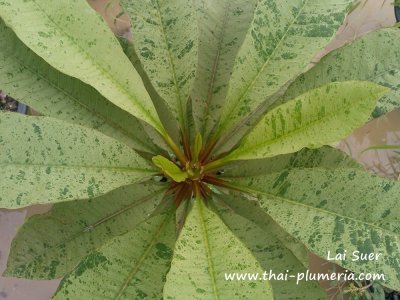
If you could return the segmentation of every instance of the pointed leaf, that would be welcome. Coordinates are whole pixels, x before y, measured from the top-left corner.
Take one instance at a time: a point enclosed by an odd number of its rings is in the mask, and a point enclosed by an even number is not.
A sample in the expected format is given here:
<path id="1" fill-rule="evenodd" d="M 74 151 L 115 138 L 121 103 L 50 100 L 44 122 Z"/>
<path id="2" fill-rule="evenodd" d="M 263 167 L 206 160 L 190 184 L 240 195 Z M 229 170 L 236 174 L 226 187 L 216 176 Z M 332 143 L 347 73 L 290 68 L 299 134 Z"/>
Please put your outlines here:
<path id="1" fill-rule="evenodd" d="M 254 176 L 267 174 L 281 171 L 282 169 L 319 167 L 332 169 L 337 168 L 363 168 L 362 166 L 345 153 L 340 150 L 327 146 L 316 149 L 311 149 L 305 148 L 297 152 L 264 159 L 238 161 L 232 162 L 232 164 L 225 167 L 223 177 L 225 178 Z"/>
<path id="2" fill-rule="evenodd" d="M 197 62 L 197 55 L 198 43 L 196 22 L 194 20 L 195 16 L 195 12 L 192 1 L 180 0 L 174 0 L 164 1 L 160 0 L 142 1 L 122 0 L 121 4 L 130 17 L 132 21 L 133 44 L 145 70 L 152 82 L 154 87 L 165 100 L 171 110 L 179 121 L 182 128 L 186 128 L 187 123 L 186 114 L 186 107 L 189 94 L 195 77 Z"/>
<path id="3" fill-rule="evenodd" d="M 80 263 L 75 270 L 62 281 L 58 291 L 53 299 L 161 299 L 166 274 L 170 266 L 175 239 L 175 231 L 173 213 L 157 216 L 139 225 L 136 229 L 121 236 L 115 238 L 93 253 Z"/>
<path id="4" fill-rule="evenodd" d="M 306 273 L 307 269 L 279 239 L 275 235 L 275 229 L 273 225 L 268 226 L 266 231 L 259 227 L 254 223 L 234 213 L 230 210 L 219 206 L 218 210 L 222 219 L 232 231 L 251 251 L 263 267 L 264 271 L 259 277 L 265 276 L 269 281 L 274 291 L 274 300 L 315 299 L 326 299 L 326 293 L 316 281 L 306 281 L 304 280 L 297 282 L 297 274 L 302 273 Z M 282 278 L 287 275 L 288 280 L 279 280 L 279 276 Z"/>
<path id="5" fill-rule="evenodd" d="M 182 182 L 186 180 L 187 177 L 188 179 L 188 174 L 180 169 L 178 166 L 166 158 L 162 156 L 159 155 L 152 158 L 153 163 L 163 171 L 166 175 L 170 177 L 176 182 Z"/>
<path id="6" fill-rule="evenodd" d="M 197 132 L 200 132 L 206 141 L 212 129 L 217 125 L 223 105 L 228 87 L 228 84 L 236 55 L 243 41 L 253 16 L 256 4 L 255 0 L 246 1 L 240 0 L 200 0 L 195 1 L 199 31 L 199 61 L 196 79 L 191 95 L 193 106 L 193 114 Z"/>
<path id="7" fill-rule="evenodd" d="M 93 200 L 81 200 L 55 204 L 48 213 L 33 216 L 27 220 L 19 230 L 15 239 L 13 240 L 6 270 L 4 275 L 8 276 L 35 279 L 52 279 L 61 277 L 72 271 L 80 261 L 94 250 L 100 247 L 110 239 L 135 228 L 138 224 L 147 219 L 159 204 L 166 189 L 154 184 L 135 184 L 114 190 Z"/>
<path id="8" fill-rule="evenodd" d="M 328 258 L 328 250 L 333 255 L 347 251 L 347 259 L 334 261 L 338 264 L 357 273 L 371 272 L 384 275 L 383 284 L 392 289 L 400 290 L 400 254 L 398 250 L 400 239 L 400 208 L 398 202 L 400 191 L 400 184 L 391 180 L 383 179 L 363 171 L 347 169 L 341 169 L 331 170 L 314 168 L 312 169 L 297 169 L 234 181 L 238 185 L 244 185 L 260 193 L 259 203 L 272 218 L 283 228 L 296 238 L 303 242 L 312 251 L 324 258 Z M 380 254 L 379 259 L 373 260 L 353 261 L 352 254 L 354 250 L 366 254 Z"/>
<path id="9" fill-rule="evenodd" d="M 184 299 L 233 299 L 237 298 L 258 299 L 273 299 L 272 290 L 269 283 L 265 281 L 226 281 L 224 273 L 238 272 L 249 273 L 262 272 L 261 267 L 249 250 L 235 237 L 217 215 L 204 206 L 203 200 L 196 199 L 178 239 L 175 249 L 171 267 L 164 289 L 164 299 L 182 299 L 182 294 Z"/>
<path id="10" fill-rule="evenodd" d="M 294 98 L 308 90 L 321 86 L 330 82 L 352 80 L 368 80 L 387 87 L 391 89 L 391 92 L 382 97 L 378 102 L 374 111 L 372 117 L 376 118 L 400 106 L 400 73 L 398 63 L 400 59 L 400 30 L 397 28 L 386 28 L 377 31 L 369 33 L 348 45 L 333 51 L 321 59 L 321 61 L 309 71 L 299 76 L 289 87 L 282 101 L 286 101 Z"/>
<path id="11" fill-rule="evenodd" d="M 196 163 L 198 161 L 200 152 L 201 152 L 203 145 L 202 139 L 202 135 L 199 133 L 198 132 L 195 138 L 194 148 L 193 155 L 193 159 Z"/>
<path id="12" fill-rule="evenodd" d="M 110 102 L 90 86 L 76 79 L 63 74 L 52 67 L 23 44 L 9 28 L 4 23 L 0 18 L 0 40 L 8 42 L 2 44 L 0 48 L 0 87 L 14 98 L 30 106 L 42 114 L 76 124 L 92 128 L 121 141 L 133 148 L 145 152 L 156 153 L 157 149 L 143 130 L 141 123 L 131 115 Z"/>
<path id="13" fill-rule="evenodd" d="M 128 59 L 124 54 L 117 40 L 103 19 L 90 7 L 86 1 L 77 1 L 61 0 L 57 1 L 45 0 L 6 0 L 0 2 L 0 16 L 9 27 L 15 32 L 19 39 L 54 68 L 66 74 L 79 79 L 95 88 L 111 102 L 138 118 L 144 120 L 155 128 L 162 134 L 164 131 L 148 94 L 144 87 L 140 77 L 133 68 Z M 26 30 L 26 23 L 29 23 L 29 30 Z"/>
<path id="14" fill-rule="evenodd" d="M 247 116 L 260 104 L 275 94 L 281 87 L 287 83 L 304 69 L 315 54 L 326 46 L 344 20 L 346 10 L 353 0 L 271 0 L 259 0 L 252 23 L 236 59 L 225 105 L 223 111 L 220 124 L 219 132 L 225 132 Z"/>
<path id="15" fill-rule="evenodd" d="M 261 208 L 256 198 L 237 192 L 231 192 L 227 195 L 218 195 L 215 199 L 216 203 L 221 207 L 230 211 L 254 223 L 264 231 L 274 235 L 275 238 L 279 240 L 283 247 L 289 249 L 290 251 L 305 268 L 309 268 L 309 252 L 303 243 L 293 237 L 283 229 L 267 214 L 263 208 Z"/>
<path id="16" fill-rule="evenodd" d="M 2 170 L 2 179 L 0 183 L 0 207 L 7 208 L 16 208 L 34 204 L 49 203 L 96 197 L 118 187 L 146 180 L 156 170 L 130 148 L 102 134 L 88 128 L 74 125 L 46 117 L 29 117 L 14 113 L 0 113 L 0 126 L 7 129 L 0 132 L 0 166 Z"/>
<path id="17" fill-rule="evenodd" d="M 305 147 L 316 148 L 336 142 L 350 134 L 354 130 L 366 122 L 376 102 L 388 89 L 370 82 L 350 82 L 332 83 L 317 89 L 312 90 L 268 112 L 244 139 L 239 147 L 224 159 L 226 161 L 244 159 L 257 159 L 295 152 Z"/>

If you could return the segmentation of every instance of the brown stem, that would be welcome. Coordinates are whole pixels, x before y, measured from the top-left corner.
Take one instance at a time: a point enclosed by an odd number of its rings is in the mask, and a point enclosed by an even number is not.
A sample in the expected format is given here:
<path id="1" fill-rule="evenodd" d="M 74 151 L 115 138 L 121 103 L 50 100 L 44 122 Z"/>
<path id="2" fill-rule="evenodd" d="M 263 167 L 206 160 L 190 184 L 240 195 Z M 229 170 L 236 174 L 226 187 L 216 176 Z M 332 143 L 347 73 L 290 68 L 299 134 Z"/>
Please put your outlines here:
<path id="1" fill-rule="evenodd" d="M 211 139 L 211 140 L 204 148 L 201 152 L 200 154 L 199 161 L 202 163 L 206 162 L 208 160 L 211 153 L 217 142 L 217 140 L 215 139 Z"/>
<path id="2" fill-rule="evenodd" d="M 186 156 L 185 155 L 181 150 L 175 143 L 169 135 L 164 135 L 163 137 L 165 141 L 174 153 L 180 162 L 182 166 L 185 166 L 188 161 Z"/>
<path id="3" fill-rule="evenodd" d="M 192 160 L 191 150 L 190 148 L 190 144 L 188 139 L 188 135 L 187 135 L 182 132 L 181 131 L 181 136 L 183 144 L 184 152 L 186 156 L 190 160 Z"/>
<path id="4" fill-rule="evenodd" d="M 180 207 L 179 206 L 183 199 L 186 192 L 186 184 L 181 184 L 183 185 L 179 185 L 179 190 L 176 195 L 174 200 L 176 207 Z"/>
<path id="5" fill-rule="evenodd" d="M 203 181 L 214 185 L 230 189 L 246 193 L 254 195 L 258 193 L 255 191 L 242 186 L 235 185 L 221 179 L 208 175 L 206 175 L 205 177 L 204 175 Z"/>

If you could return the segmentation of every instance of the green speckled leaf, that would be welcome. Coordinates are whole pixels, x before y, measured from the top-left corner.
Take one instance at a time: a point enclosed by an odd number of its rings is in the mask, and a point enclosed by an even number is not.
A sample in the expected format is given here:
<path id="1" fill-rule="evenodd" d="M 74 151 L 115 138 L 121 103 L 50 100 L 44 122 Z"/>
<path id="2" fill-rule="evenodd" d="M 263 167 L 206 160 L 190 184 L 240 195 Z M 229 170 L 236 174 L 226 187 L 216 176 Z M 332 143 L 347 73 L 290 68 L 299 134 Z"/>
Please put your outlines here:
<path id="1" fill-rule="evenodd" d="M 254 196 L 250 196 L 239 192 L 234 192 L 232 191 L 228 194 L 215 196 L 214 199 L 219 206 L 232 212 L 254 223 L 264 231 L 274 235 L 279 240 L 283 246 L 291 251 L 291 252 L 304 267 L 309 268 L 309 252 L 304 244 L 294 238 L 283 229 L 267 214 L 263 208 L 261 208 L 257 200 Z"/>
<path id="2" fill-rule="evenodd" d="M 74 125 L 46 117 L 29 117 L 14 113 L 0 113 L 0 128 L 8 128 L 0 132 L 0 165 L 2 172 L 2 179 L 0 183 L 0 208 L 17 208 L 34 204 L 53 203 L 78 199 L 93 198 L 118 187 L 145 180 L 157 171 L 153 167 L 127 146 L 89 128 Z"/>
<path id="3" fill-rule="evenodd" d="M 349 82 L 331 83 L 319 88 L 310 91 L 268 112 L 243 140 L 238 148 L 226 157 L 224 161 L 247 159 L 257 159 L 295 152 L 305 147 L 316 148 L 336 142 L 349 135 L 352 131 L 365 123 L 379 98 L 389 90 L 387 88 L 368 82 L 347 81 Z"/>
<path id="4" fill-rule="evenodd" d="M 229 166 L 224 167 L 223 178 L 236 177 L 244 177 L 262 175 L 280 171 L 284 169 L 299 168 L 310 168 L 314 167 L 329 168 L 329 169 L 336 168 L 350 167 L 351 168 L 362 168 L 362 166 L 345 153 L 340 150 L 327 146 L 316 149 L 308 149 L 306 148 L 294 153 L 286 154 L 264 159 L 237 161 L 232 162 Z"/>
<path id="5" fill-rule="evenodd" d="M 399 202 L 400 186 L 398 182 L 380 178 L 363 171 L 347 169 L 330 170 L 318 168 L 310 169 L 293 169 L 267 175 L 235 180 L 234 184 L 246 186 L 260 193 L 259 203 L 272 218 L 283 228 L 296 238 L 304 243 L 311 251 L 324 258 L 331 252 L 331 257 L 337 253 L 342 253 L 346 250 L 348 254 L 346 260 L 334 262 L 357 273 L 368 272 L 381 273 L 385 275 L 384 285 L 396 290 L 400 290 L 400 255 L 399 251 L 400 243 L 400 207 Z M 353 251 L 381 254 L 378 260 L 351 261 Z"/>
<path id="6" fill-rule="evenodd" d="M 148 93 L 144 87 L 140 77 L 124 54 L 118 42 L 107 25 L 99 15 L 90 7 L 86 1 L 76 0 L 5 0 L 0 2 L 0 16 L 9 27 L 15 32 L 19 39 L 54 68 L 66 74 L 79 79 L 95 88 L 111 102 L 140 119 L 144 120 L 162 133 L 164 132 Z M 29 23 L 29 30 L 26 29 Z"/>
<path id="7" fill-rule="evenodd" d="M 152 153 L 156 153 L 157 149 L 146 135 L 139 121 L 130 114 L 114 105 L 102 96 L 93 88 L 74 78 L 65 75 L 54 69 L 21 42 L 10 29 L 6 27 L 0 18 L 0 40 L 8 42 L 2 44 L 0 48 L 0 88 L 14 98 L 26 104 L 45 115 L 67 121 L 75 124 L 93 128 L 107 135 L 115 138 L 138 150 Z"/>
<path id="8" fill-rule="evenodd" d="M 95 129 L 107 135 L 117 139 L 138 150 L 152 153 L 156 153 L 157 149 L 146 135 L 139 121 L 130 114 L 114 105 L 102 96 L 93 88 L 74 78 L 65 75 L 54 69 L 22 43 L 10 29 L 6 27 L 0 18 L 0 40 L 7 41 L 0 46 L 0 88 L 15 98 L 47 116 Z"/>
<path id="9" fill-rule="evenodd" d="M 134 230 L 111 240 L 81 262 L 76 269 L 63 279 L 58 291 L 53 299 L 57 300 L 78 299 L 162 299 L 162 290 L 171 261 L 175 239 L 175 227 L 173 213 L 154 217 L 142 223 Z"/>
<path id="10" fill-rule="evenodd" d="M 182 0 L 146 0 L 142 1 L 130 0 L 121 0 L 122 5 L 132 20 L 133 44 L 147 74 L 152 82 L 154 87 L 167 103 L 170 109 L 180 123 L 182 128 L 186 128 L 187 124 L 186 111 L 188 98 L 196 73 L 198 45 L 197 28 L 195 20 L 195 11 L 192 1 Z"/>
<path id="11" fill-rule="evenodd" d="M 273 299 L 272 289 L 268 281 L 231 281 L 225 280 L 225 273 L 239 272 L 248 273 L 262 272 L 262 268 L 251 253 L 227 227 L 216 214 L 208 209 L 201 199 L 196 199 L 179 236 L 175 248 L 171 269 L 168 274 L 164 290 L 164 299 Z"/>
<path id="12" fill-rule="evenodd" d="M 252 23 L 237 56 L 227 95 L 227 101 L 224 107 L 220 124 L 219 132 L 224 132 L 230 129 L 245 117 L 259 105 L 273 95 L 306 67 L 316 53 L 325 47 L 343 21 L 348 7 L 353 0 L 259 0 Z"/>
<path id="13" fill-rule="evenodd" d="M 246 1 L 240 0 L 195 0 L 199 30 L 199 61 L 196 79 L 191 95 L 193 102 L 193 112 L 195 124 L 198 132 L 207 138 L 211 130 L 217 125 L 228 87 L 228 85 L 236 55 L 243 41 L 253 16 L 256 3 L 255 0 Z"/>
<path id="14" fill-rule="evenodd" d="M 334 51 L 323 57 L 317 65 L 307 72 L 299 76 L 290 86 L 284 96 L 283 101 L 294 98 L 308 90 L 335 81 L 358 80 L 364 80 L 371 81 L 390 88 L 391 92 L 386 95 L 379 100 L 372 116 L 376 118 L 400 106 L 400 71 L 398 61 L 400 61 L 400 30 L 397 28 L 386 28 L 375 32 L 369 33 L 352 43 Z"/>
<path id="15" fill-rule="evenodd" d="M 256 258 L 260 263 L 269 278 L 271 273 L 270 283 L 274 292 L 274 300 L 293 300 L 298 299 L 311 300 L 321 300 L 326 299 L 326 293 L 318 283 L 314 281 L 307 281 L 303 280 L 296 284 L 296 277 L 288 277 L 291 275 L 297 276 L 298 273 L 305 273 L 307 269 L 285 245 L 275 234 L 278 226 L 272 220 L 266 228 L 261 228 L 254 223 L 236 214 L 228 208 L 219 206 L 218 211 L 222 219 L 230 229 L 251 251 Z M 282 277 L 287 276 L 287 280 L 277 280 L 278 275 Z M 262 216 L 262 218 L 268 220 L 271 218 Z M 251 207 L 251 202 L 247 204 Z"/>
<path id="16" fill-rule="evenodd" d="M 16 237 L 12 243 L 7 269 L 4 274 L 5 276 L 35 279 L 52 279 L 61 277 L 72 271 L 80 261 L 93 251 L 115 236 L 123 234 L 132 229 L 147 218 L 161 202 L 165 189 L 155 184 L 135 184 L 117 189 L 95 199 L 71 201 L 55 204 L 48 213 L 33 216 L 27 220 L 19 230 Z"/>

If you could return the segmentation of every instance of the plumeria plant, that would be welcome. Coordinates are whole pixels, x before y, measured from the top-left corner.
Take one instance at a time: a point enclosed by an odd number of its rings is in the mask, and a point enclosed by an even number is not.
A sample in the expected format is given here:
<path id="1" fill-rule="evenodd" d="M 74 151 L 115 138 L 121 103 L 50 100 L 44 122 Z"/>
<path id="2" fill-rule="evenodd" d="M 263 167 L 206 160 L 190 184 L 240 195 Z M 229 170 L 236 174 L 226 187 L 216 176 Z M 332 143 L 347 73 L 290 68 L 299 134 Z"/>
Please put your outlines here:
<path id="1" fill-rule="evenodd" d="M 328 44 L 355 3 L 350 0 L 120 0 L 132 23 L 132 41 L 116 37 L 103 20 L 84 0 L 0 0 L 0 88 L 40 112 L 42 116 L 26 116 L 14 113 L 1 113 L 0 153 L 1 179 L 0 208 L 15 209 L 37 204 L 54 204 L 49 212 L 29 218 L 14 238 L 5 276 L 39 279 L 63 278 L 54 299 L 322 299 L 327 296 L 316 281 L 298 280 L 291 275 L 307 272 L 309 251 L 323 258 L 331 256 L 354 276 L 363 273 L 382 273 L 378 283 L 391 289 L 400 290 L 400 183 L 371 175 L 345 154 L 331 146 L 371 119 L 390 111 L 400 105 L 400 29 L 388 28 L 373 32 L 329 54 L 311 69 L 306 69 L 313 57 Z M 352 259 L 349 254 L 358 252 L 378 259 Z M 273 280 L 269 275 L 288 276 L 286 280 Z M 260 277 L 239 280 L 245 273 Z"/>

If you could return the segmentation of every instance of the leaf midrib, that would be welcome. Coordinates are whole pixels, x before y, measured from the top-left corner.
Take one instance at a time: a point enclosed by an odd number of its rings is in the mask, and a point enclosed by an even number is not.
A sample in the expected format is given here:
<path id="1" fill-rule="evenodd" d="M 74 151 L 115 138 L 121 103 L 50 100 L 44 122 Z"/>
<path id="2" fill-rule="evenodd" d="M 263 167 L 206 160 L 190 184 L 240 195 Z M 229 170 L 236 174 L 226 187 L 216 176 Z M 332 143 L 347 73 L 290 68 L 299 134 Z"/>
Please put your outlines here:
<path id="1" fill-rule="evenodd" d="M 231 107 L 226 115 L 231 115 L 232 111 L 234 111 L 237 106 L 237 102 L 238 103 L 245 97 L 261 75 L 266 67 L 267 67 L 271 60 L 277 50 L 281 45 L 297 20 L 298 18 L 302 13 L 304 9 L 307 5 L 309 1 L 310 0 L 305 0 L 304 4 L 303 5 L 300 9 L 298 13 L 295 17 L 292 22 L 288 27 L 281 39 L 279 41 L 269 57 L 268 58 L 264 63 L 256 75 L 249 84 L 239 97 L 236 101 L 233 101 L 234 105 L 229 106 Z M 226 118 L 225 120 L 220 126 L 219 132 L 223 131 L 225 126 L 229 119 L 230 118 Z M 256 4 L 258 6 L 260 2 Z M 254 22 L 254 17 L 253 20 Z"/>
<path id="2" fill-rule="evenodd" d="M 79 101 L 80 100 L 66 90 L 62 88 L 52 81 L 47 77 L 38 71 L 28 65 L 16 55 L 12 56 L 26 69 L 34 75 L 40 78 L 55 89 L 59 91 L 71 99 L 77 104 L 84 109 L 100 119 L 104 121 L 104 123 L 117 130 L 120 131 L 125 135 L 131 139 L 136 143 L 144 147 L 144 148 L 148 148 L 148 145 L 147 145 L 139 139 L 138 139 L 124 128 L 105 116 L 90 108 L 86 105 Z M 96 126 L 92 126 L 90 127 L 99 131 Z M 124 141 L 120 141 L 123 143 L 127 145 Z M 105 97 L 104 100 L 108 101 Z"/>
<path id="3" fill-rule="evenodd" d="M 67 239 L 62 242 L 58 243 L 59 244 L 49 246 L 49 248 L 57 248 L 62 246 L 65 244 L 73 241 L 81 236 L 94 231 L 96 227 L 113 219 L 114 219 L 125 212 L 142 204 L 146 202 L 166 190 L 163 188 L 154 191 L 148 195 L 143 197 L 137 201 L 125 206 L 118 210 L 94 222 L 92 222 L 81 230 L 80 230 L 73 234 Z M 63 225 L 68 224 L 62 220 L 51 215 L 44 216 L 57 221 Z M 94 250 L 99 249 L 101 246 L 96 247 L 92 249 Z"/>
<path id="4" fill-rule="evenodd" d="M 217 74 L 217 70 L 219 66 L 220 60 L 220 56 L 222 48 L 222 43 L 224 39 L 224 35 L 226 31 L 226 27 L 228 16 L 228 1 L 222 0 L 225 3 L 224 8 L 225 12 L 220 33 L 218 37 L 218 41 L 217 50 L 213 63 L 213 67 L 210 80 L 208 86 L 207 97 L 205 103 L 206 116 L 201 131 L 203 137 L 206 129 L 210 121 L 210 104 L 212 100 L 213 96 L 213 90 L 216 80 Z"/>
<path id="5" fill-rule="evenodd" d="M 152 121 L 154 125 L 158 127 L 157 129 L 162 131 L 162 126 L 152 115 L 147 113 L 145 108 L 140 104 L 140 101 L 137 101 L 135 97 L 131 97 L 131 95 L 129 91 L 121 85 L 107 72 L 105 68 L 104 68 L 97 62 L 78 44 L 62 29 L 58 23 L 53 20 L 37 2 L 36 0 L 31 0 L 37 7 L 39 12 L 40 12 L 49 20 L 53 23 L 55 28 L 60 32 L 69 40 L 71 44 L 78 48 L 78 51 L 83 55 L 84 55 L 87 60 L 92 62 L 96 69 L 100 71 L 110 82 L 114 83 L 114 86 L 121 92 L 126 95 L 128 99 L 131 99 L 144 115 L 148 117 Z"/>
<path id="6" fill-rule="evenodd" d="M 35 168 L 36 167 L 43 168 L 47 167 L 63 169 L 82 169 L 105 170 L 114 170 L 120 172 L 145 172 L 153 174 L 157 172 L 157 171 L 152 170 L 148 169 L 144 169 L 129 167 L 123 167 L 101 166 L 94 166 L 76 165 L 72 165 L 50 164 L 36 164 L 14 163 L 0 163 L 0 170 L 4 167 L 14 167 L 12 166 L 18 167 L 22 166 L 27 167 L 31 167 Z"/>
<path id="7" fill-rule="evenodd" d="M 160 7 L 159 0 L 155 0 L 156 5 L 157 17 L 158 17 L 160 24 L 160 30 L 163 37 L 166 51 L 168 55 L 168 61 L 171 69 L 171 73 L 173 78 L 175 90 L 176 98 L 178 102 L 178 106 L 180 118 L 180 122 L 182 127 L 182 130 L 185 130 L 186 124 L 186 120 L 184 116 L 184 110 L 181 96 L 177 80 L 176 71 L 175 65 L 173 61 L 171 51 L 169 47 L 168 46 L 168 41 L 166 31 L 165 33 L 164 22 L 162 16 Z"/>
<path id="8" fill-rule="evenodd" d="M 353 221 L 357 223 L 362 223 L 377 229 L 383 232 L 388 235 L 393 235 L 394 233 L 397 238 L 400 238 L 400 236 L 398 236 L 393 232 L 388 229 L 377 226 L 379 225 L 372 224 L 368 222 L 356 219 L 355 218 L 344 215 L 327 210 L 324 210 L 320 208 L 302 203 L 299 202 L 287 197 L 279 196 L 266 192 L 261 191 L 256 189 L 245 186 L 248 190 L 252 190 L 255 194 L 259 194 L 264 195 L 268 197 L 272 197 L 267 199 L 272 200 L 279 199 L 280 201 L 287 202 L 293 205 L 302 206 L 308 208 L 308 209 L 318 211 L 324 214 L 328 214 L 332 215 L 336 217 L 339 217 Z M 236 184 L 236 185 L 244 187 L 243 185 Z M 265 209 L 269 207 L 261 207 Z M 260 200 L 256 201 L 260 203 L 261 205 Z M 316 168 L 311 168 L 314 169 L 318 169 Z"/>
<path id="9" fill-rule="evenodd" d="M 212 257 L 212 253 L 209 241 L 209 238 L 207 229 L 205 225 L 205 221 L 203 208 L 201 199 L 197 199 L 194 201 L 199 201 L 198 210 L 198 215 L 200 223 L 200 227 L 202 232 L 202 236 L 204 244 L 206 257 L 207 257 L 208 266 L 209 266 L 207 269 L 209 273 L 213 292 L 214 296 L 214 299 L 218 300 L 220 299 L 219 297 L 217 285 L 214 264 Z"/>
<path id="10" fill-rule="evenodd" d="M 79 101 L 80 100 L 66 90 L 60 87 L 44 75 L 38 71 L 28 65 L 16 55 L 17 56 L 13 56 L 19 63 L 21 65 L 30 72 L 34 75 L 40 78 L 54 88 L 59 91 L 63 94 L 67 96 L 80 106 L 102 120 L 111 127 L 117 130 L 122 132 L 123 134 L 127 136 L 135 142 L 146 148 L 149 146 L 133 135 L 121 126 L 116 123 L 112 120 L 94 110 L 90 108 L 86 105 Z M 92 126 L 92 128 L 100 132 L 97 128 L 99 127 Z M 104 100 L 108 101 L 105 97 Z M 122 140 L 121 142 L 125 144 Z"/>
<path id="11" fill-rule="evenodd" d="M 142 265 L 147 257 L 148 257 L 151 251 L 154 247 L 158 239 L 162 232 L 165 228 L 172 214 L 166 216 L 165 219 L 159 227 L 148 245 L 144 252 L 140 258 L 132 268 L 122 285 L 113 299 L 116 300 L 120 298 L 126 289 L 133 278 L 139 270 Z"/>
<path id="12" fill-rule="evenodd" d="M 325 121 L 340 114 L 343 114 L 343 111 L 347 108 L 352 108 L 355 106 L 354 102 L 348 102 L 348 105 L 339 106 L 339 108 L 330 112 L 326 114 L 322 117 L 309 122 L 306 122 L 305 126 L 301 126 L 291 131 L 270 140 L 258 143 L 252 145 L 250 151 L 248 147 L 244 148 L 239 148 L 231 153 L 228 157 L 233 157 L 242 155 L 244 153 L 254 152 L 260 148 L 273 144 L 280 140 L 302 131 L 307 131 L 311 126 L 315 126 L 317 124 Z M 362 102 L 360 98 L 356 103 Z M 275 109 L 277 110 L 280 108 L 278 107 Z M 267 158 L 265 155 L 263 158 Z M 303 146 L 306 147 L 308 146 Z"/>

